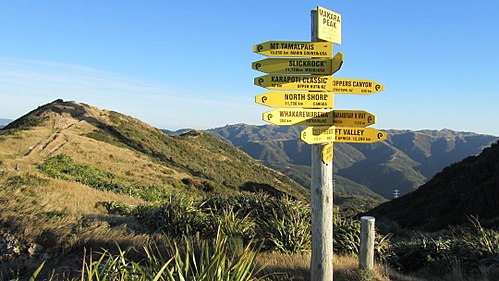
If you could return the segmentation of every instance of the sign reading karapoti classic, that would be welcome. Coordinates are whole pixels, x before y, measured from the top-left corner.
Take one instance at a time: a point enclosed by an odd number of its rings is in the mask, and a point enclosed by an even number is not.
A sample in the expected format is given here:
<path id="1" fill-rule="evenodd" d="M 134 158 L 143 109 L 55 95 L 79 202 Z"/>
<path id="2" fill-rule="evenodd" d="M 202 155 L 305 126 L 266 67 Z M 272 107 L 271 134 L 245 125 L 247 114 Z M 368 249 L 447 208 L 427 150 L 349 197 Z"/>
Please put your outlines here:
<path id="1" fill-rule="evenodd" d="M 320 91 L 328 91 L 340 94 L 362 94 L 366 95 L 380 92 L 384 90 L 383 84 L 371 80 L 357 79 L 339 78 L 322 75 L 303 75 L 270 74 L 254 78 L 254 84 L 261 87 L 271 90 L 297 90 Z"/>

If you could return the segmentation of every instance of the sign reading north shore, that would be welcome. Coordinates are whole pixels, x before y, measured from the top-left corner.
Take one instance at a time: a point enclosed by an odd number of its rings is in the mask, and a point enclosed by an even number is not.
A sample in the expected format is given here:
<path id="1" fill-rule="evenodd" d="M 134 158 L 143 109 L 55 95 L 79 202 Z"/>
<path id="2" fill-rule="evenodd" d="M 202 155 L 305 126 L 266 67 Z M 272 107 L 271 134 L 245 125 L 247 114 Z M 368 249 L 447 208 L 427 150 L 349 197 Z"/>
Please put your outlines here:
<path id="1" fill-rule="evenodd" d="M 254 78 L 254 84 L 261 87 L 271 90 L 294 90 L 325 91 L 329 91 L 340 94 L 371 94 L 377 92 L 383 91 L 384 87 L 383 84 L 374 81 L 368 80 L 355 79 L 337 78 L 329 76 L 311 75 L 297 75 L 275 74 L 269 74 Z"/>
<path id="2" fill-rule="evenodd" d="M 252 63 L 252 69 L 267 73 L 301 74 L 330 75 L 338 71 L 342 66 L 344 55 L 339 51 L 332 59 L 325 59 L 321 58 L 317 59 L 313 58 L 268 58 L 261 60 Z"/>
<path id="3" fill-rule="evenodd" d="M 335 140 L 335 127 L 333 126 L 311 126 L 303 130 L 300 134 L 300 139 L 303 141 L 308 144 L 318 144 L 323 143 L 334 142 Z"/>
<path id="4" fill-rule="evenodd" d="M 294 125 L 331 125 L 333 121 L 333 115 L 331 110 L 325 109 L 277 109 L 268 112 L 264 112 L 262 120 L 264 121 L 278 125 L 285 125 L 289 126 Z"/>
<path id="5" fill-rule="evenodd" d="M 317 9 L 317 34 L 318 38 L 327 41 L 338 44 L 341 44 L 341 15 L 325 8 L 318 6 Z"/>
<path id="6" fill-rule="evenodd" d="M 289 107 L 312 108 L 333 108 L 333 94 L 326 92 L 267 92 L 267 93 L 255 96 L 255 102 L 259 104 L 271 107 Z"/>
<path id="7" fill-rule="evenodd" d="M 384 85 L 375 81 L 359 79 L 337 78 L 335 77 L 331 80 L 332 84 L 331 91 L 338 94 L 371 94 L 383 91 L 384 89 Z"/>
<path id="8" fill-rule="evenodd" d="M 333 158 L 333 143 L 329 143 L 325 145 L 322 150 L 322 160 L 324 164 L 326 164 L 330 162 Z"/>
<path id="9" fill-rule="evenodd" d="M 344 127 L 318 126 L 308 127 L 301 132 L 301 140 L 309 144 L 328 142 L 321 140 L 330 139 L 326 136 L 334 137 L 334 142 L 359 143 L 372 143 L 380 141 L 386 140 L 387 136 L 385 132 L 380 131 L 372 128 Z"/>
<path id="10" fill-rule="evenodd" d="M 375 115 L 365 111 L 355 110 L 333 110 L 333 125 L 338 126 L 366 127 L 375 123 Z"/>
<path id="11" fill-rule="evenodd" d="M 267 42 L 261 43 L 253 46 L 253 52 L 263 55 L 273 57 L 307 57 L 328 58 L 332 57 L 332 42 L 295 42 L 287 41 L 269 41 Z"/>

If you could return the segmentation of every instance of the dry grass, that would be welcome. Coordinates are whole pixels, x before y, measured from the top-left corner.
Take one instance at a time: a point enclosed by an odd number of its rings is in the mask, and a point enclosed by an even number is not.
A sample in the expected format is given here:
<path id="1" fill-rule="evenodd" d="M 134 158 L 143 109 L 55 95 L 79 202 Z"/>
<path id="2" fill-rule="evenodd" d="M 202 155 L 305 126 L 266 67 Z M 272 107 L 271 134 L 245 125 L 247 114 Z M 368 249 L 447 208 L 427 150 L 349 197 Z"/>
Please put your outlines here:
<path id="1" fill-rule="evenodd" d="M 310 281 L 310 253 L 290 255 L 275 253 L 262 253 L 257 256 L 257 261 L 259 265 L 267 265 L 262 273 L 264 280 L 273 281 L 282 281 L 286 280 L 295 281 Z M 364 280 L 377 281 L 400 280 L 409 281 L 419 281 L 415 279 L 391 279 L 390 275 L 393 275 L 387 267 L 377 264 L 372 272 L 360 270 L 358 266 L 358 258 L 355 256 L 334 256 L 334 279 L 345 281 L 360 281 Z"/>

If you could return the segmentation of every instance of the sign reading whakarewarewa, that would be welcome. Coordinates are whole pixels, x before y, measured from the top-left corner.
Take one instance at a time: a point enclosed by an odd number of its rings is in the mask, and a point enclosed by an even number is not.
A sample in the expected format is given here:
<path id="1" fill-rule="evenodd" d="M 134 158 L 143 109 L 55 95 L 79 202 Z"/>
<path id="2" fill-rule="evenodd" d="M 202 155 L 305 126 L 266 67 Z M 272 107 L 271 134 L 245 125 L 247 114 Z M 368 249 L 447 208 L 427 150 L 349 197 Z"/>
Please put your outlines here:
<path id="1" fill-rule="evenodd" d="M 334 110 L 324 109 L 280 108 L 264 113 L 262 119 L 267 122 L 279 125 L 318 125 L 364 127 L 371 125 L 375 123 L 375 115 L 365 111 L 353 110 Z M 322 94 L 316 93 L 317 96 Z"/>

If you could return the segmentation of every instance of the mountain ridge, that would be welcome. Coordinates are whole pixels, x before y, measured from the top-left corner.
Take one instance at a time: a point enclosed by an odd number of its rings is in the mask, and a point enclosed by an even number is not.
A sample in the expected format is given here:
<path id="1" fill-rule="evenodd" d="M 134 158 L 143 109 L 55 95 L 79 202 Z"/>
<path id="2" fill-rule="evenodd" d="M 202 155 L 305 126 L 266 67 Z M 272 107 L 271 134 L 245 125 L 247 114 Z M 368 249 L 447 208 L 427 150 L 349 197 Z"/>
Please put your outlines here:
<path id="1" fill-rule="evenodd" d="M 388 137 L 387 141 L 371 144 L 359 144 L 335 143 L 334 170 L 335 177 L 342 177 L 366 187 L 387 199 L 391 199 L 396 188 L 400 194 L 406 194 L 416 189 L 445 167 L 470 155 L 475 155 L 495 141 L 499 137 L 468 132 L 453 131 L 449 129 L 435 130 L 392 130 L 386 130 Z M 207 130 L 212 134 L 232 144 L 269 166 L 279 170 L 305 186 L 309 185 L 310 173 L 301 167 L 310 167 L 310 147 L 299 140 L 299 134 L 304 126 L 287 126 L 265 125 L 260 126 L 241 124 L 236 124 Z M 292 174 L 292 170 L 298 170 L 303 172 Z M 342 188 L 347 190 L 348 186 Z"/>

